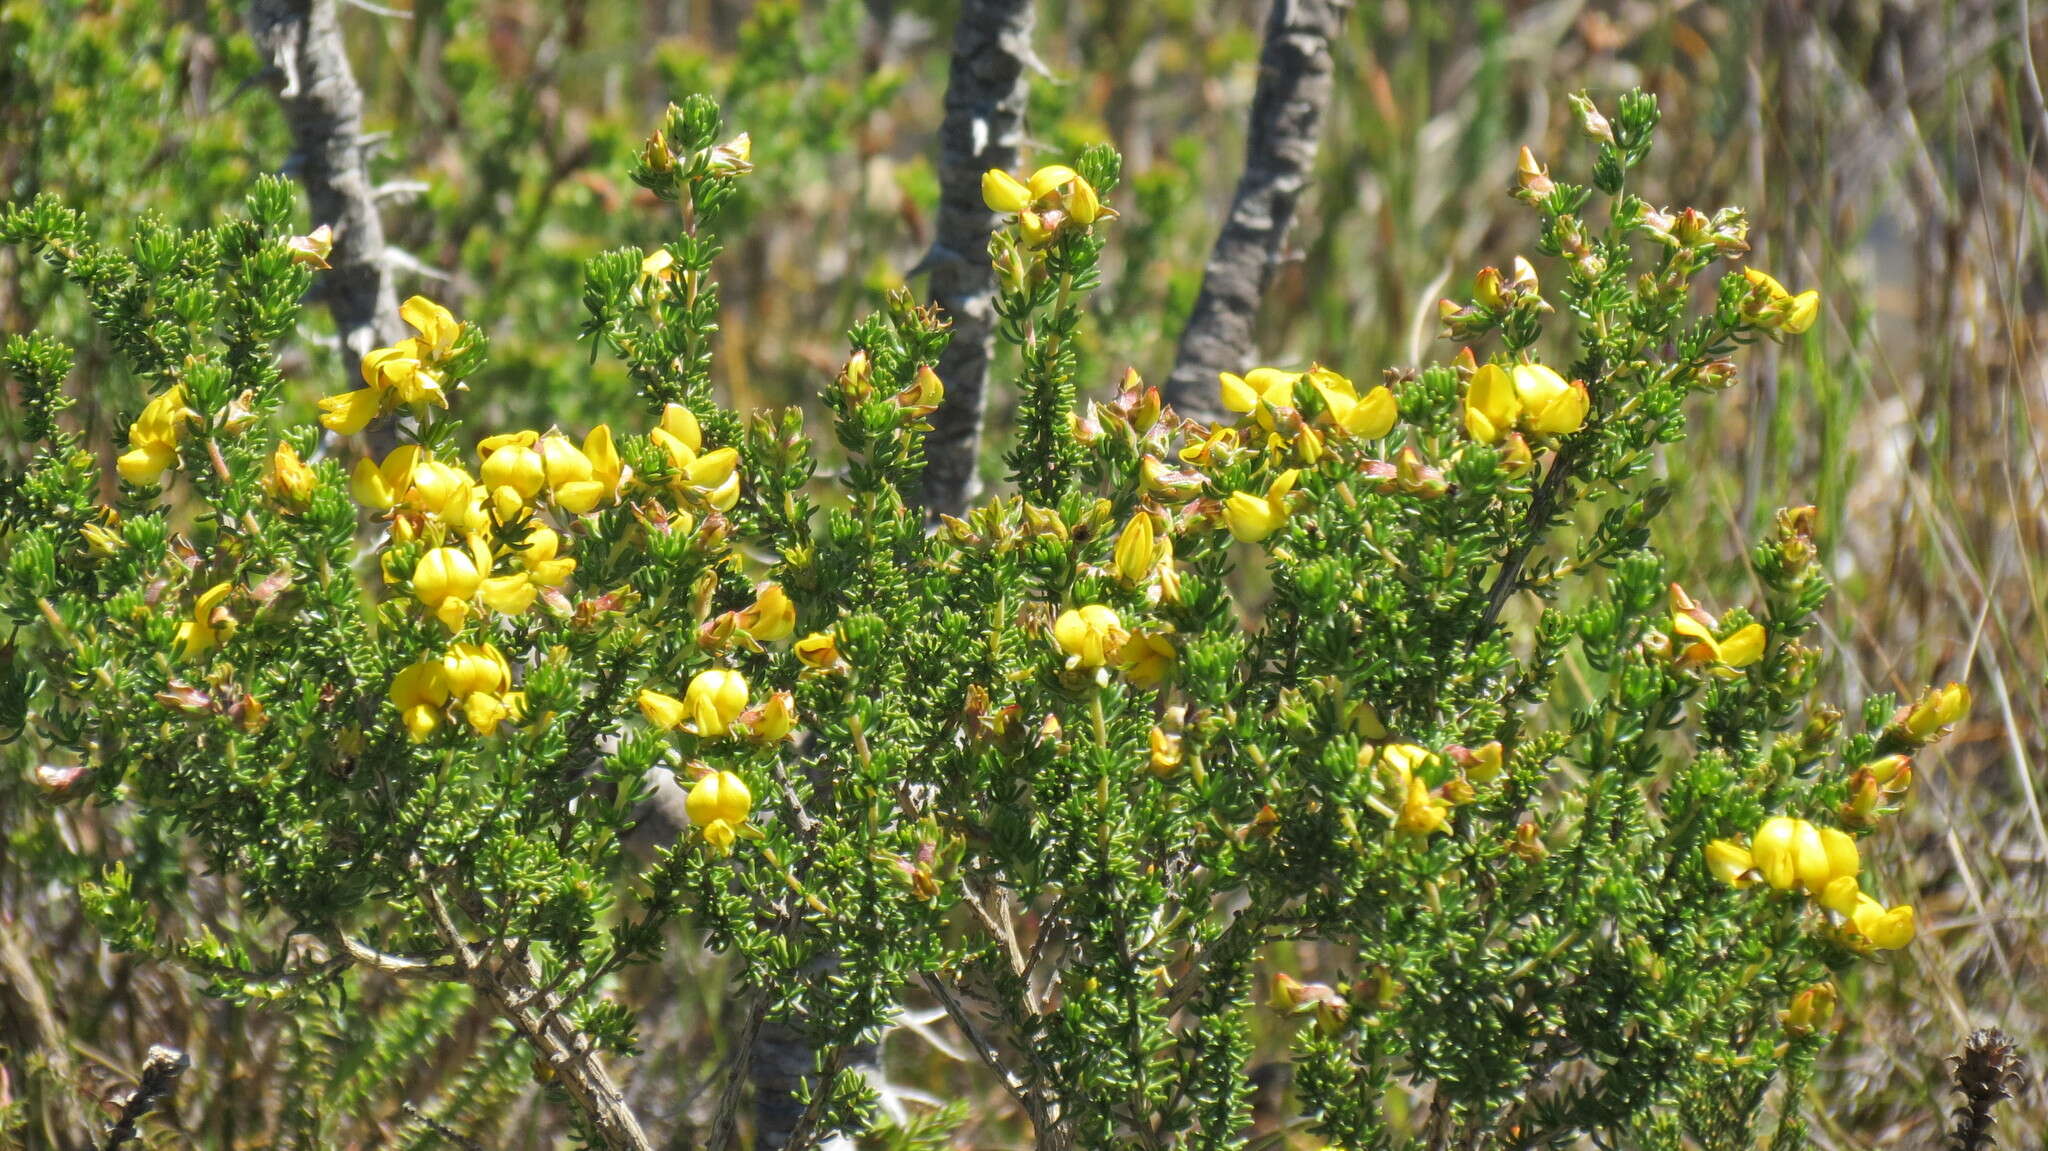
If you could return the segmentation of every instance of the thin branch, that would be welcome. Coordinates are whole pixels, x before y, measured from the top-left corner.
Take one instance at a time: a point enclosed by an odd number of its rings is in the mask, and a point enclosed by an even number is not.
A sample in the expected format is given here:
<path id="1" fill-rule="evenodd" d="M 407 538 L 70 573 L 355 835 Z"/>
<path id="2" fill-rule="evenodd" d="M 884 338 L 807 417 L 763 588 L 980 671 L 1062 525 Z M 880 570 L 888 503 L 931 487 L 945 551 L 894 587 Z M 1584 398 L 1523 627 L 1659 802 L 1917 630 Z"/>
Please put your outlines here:
<path id="1" fill-rule="evenodd" d="M 1028 94 L 1027 70 L 1034 63 L 1029 43 L 1034 17 L 1032 0 L 964 0 L 955 27 L 943 122 L 939 134 L 941 195 L 934 242 L 920 266 L 930 271 L 930 293 L 952 322 L 952 337 L 935 368 L 947 391 L 927 436 L 923 502 L 929 513 L 959 514 L 979 491 L 978 459 L 995 331 L 994 280 L 987 249 L 996 218 L 983 202 L 980 179 L 990 169 L 1016 167 Z"/>
<path id="2" fill-rule="evenodd" d="M 1031 1088 L 1003 1063 L 1001 1052 L 982 1034 L 957 997 L 939 976 L 926 972 L 922 977 L 924 985 L 959 1028 L 983 1063 L 998 1079 L 1020 1109 L 1037 1125 L 1041 1119 L 1041 1110 Z"/>
<path id="3" fill-rule="evenodd" d="M 116 1122 L 108 1131 L 103 1151 L 117 1151 L 125 1143 L 138 1137 L 138 1124 L 141 1118 L 154 1109 L 174 1088 L 178 1079 L 189 1065 L 189 1058 L 181 1050 L 163 1045 L 154 1045 L 147 1052 L 138 1086 L 124 1104 Z"/>
<path id="4" fill-rule="evenodd" d="M 1250 111 L 1245 164 L 1227 217 L 1210 256 L 1195 307 L 1181 335 L 1176 361 L 1165 387 L 1165 401 L 1181 414 L 1208 421 L 1221 415 L 1216 378 L 1220 371 L 1243 372 L 1254 354 L 1253 327 L 1274 266 L 1280 261 L 1299 201 L 1309 182 L 1324 120 L 1334 90 L 1332 48 L 1351 7 L 1351 0 L 1273 0 L 1267 21 L 1258 82 Z"/>

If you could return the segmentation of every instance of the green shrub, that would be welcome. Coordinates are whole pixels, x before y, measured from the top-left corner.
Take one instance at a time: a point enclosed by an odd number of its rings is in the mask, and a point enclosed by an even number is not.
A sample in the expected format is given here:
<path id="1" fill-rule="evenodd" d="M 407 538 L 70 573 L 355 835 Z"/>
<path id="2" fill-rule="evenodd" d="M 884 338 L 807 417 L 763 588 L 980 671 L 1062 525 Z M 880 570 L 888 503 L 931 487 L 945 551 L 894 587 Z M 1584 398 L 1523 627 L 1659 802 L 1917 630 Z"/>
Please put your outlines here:
<path id="1" fill-rule="evenodd" d="M 79 896 L 112 944 L 190 970 L 217 996 L 304 1018 L 312 1046 L 374 988 L 420 983 L 414 1008 L 376 1015 L 380 1057 L 401 1064 L 469 1003 L 528 1049 L 474 1068 L 479 1099 L 537 1077 L 593 1145 L 650 1146 L 612 1077 L 629 1073 L 637 1029 L 620 978 L 688 938 L 734 955 L 732 1033 L 786 1021 L 818 1055 L 798 1145 L 881 1123 L 850 1055 L 909 1002 L 938 1004 L 1046 1147 L 1228 1147 L 1247 1142 L 1257 1038 L 1292 1032 L 1289 1113 L 1334 1148 L 1397 1142 L 1747 1147 L 1765 1125 L 1796 1141 L 1799 1108 L 1765 1106 L 1774 1084 L 1797 1100 L 1834 1010 L 1833 974 L 1912 936 L 1912 909 L 1876 899 L 1855 843 L 1910 787 L 1910 755 L 1962 715 L 1959 687 L 1847 721 L 1811 697 L 1821 653 L 1806 643 L 1824 594 L 1810 509 L 1788 510 L 1754 552 L 1755 604 L 1709 615 L 1646 542 L 1653 520 L 1686 507 L 1654 474 L 1658 449 L 1684 435 L 1686 398 L 1733 385 L 1738 346 L 1803 330 L 1815 298 L 1729 267 L 1747 251 L 1742 213 L 1656 210 L 1626 189 L 1657 119 L 1653 100 L 1629 95 L 1609 122 L 1584 104 L 1593 183 L 1565 184 L 1524 152 L 1515 190 L 1535 214 L 1550 292 L 1523 259 L 1442 310 L 1459 355 L 1363 389 L 1328 367 L 1224 377 L 1229 427 L 1181 422 L 1133 375 L 1109 399 L 1079 403 L 1075 342 L 1113 221 L 1118 159 L 1102 147 L 1021 180 L 990 175 L 1004 336 L 1021 354 L 1011 493 L 930 531 L 914 505 L 945 322 L 901 293 L 851 331 L 847 362 L 823 393 L 836 449 L 815 447 L 794 410 L 733 414 L 712 400 L 715 220 L 752 165 L 706 98 L 672 110 L 633 175 L 692 223 L 663 249 L 607 251 L 585 266 L 586 338 L 622 362 L 646 408 L 626 429 L 479 431 L 460 422 L 492 321 L 408 300 L 415 337 L 364 358 L 364 386 L 322 402 L 323 423 L 277 431 L 278 354 L 313 275 L 285 184 L 261 182 L 242 218 L 191 232 L 145 222 L 119 252 L 47 197 L 0 216 L 0 239 L 38 252 L 73 284 L 153 401 L 135 416 L 114 476 L 65 423 L 67 348 L 38 334 L 7 342 L 14 433 L 38 449 L 0 493 L 9 658 L 0 665 L 0 729 L 53 801 L 124 805 L 149 849 L 105 860 Z M 647 862 L 623 842 L 665 770 L 688 787 L 684 833 Z M 185 843 L 231 884 L 244 914 L 230 922 L 183 913 Z M 345 466 L 347 433 L 402 416 L 404 446 Z M 332 1111 L 294 1108 L 297 1137 L 318 1145 Z"/>

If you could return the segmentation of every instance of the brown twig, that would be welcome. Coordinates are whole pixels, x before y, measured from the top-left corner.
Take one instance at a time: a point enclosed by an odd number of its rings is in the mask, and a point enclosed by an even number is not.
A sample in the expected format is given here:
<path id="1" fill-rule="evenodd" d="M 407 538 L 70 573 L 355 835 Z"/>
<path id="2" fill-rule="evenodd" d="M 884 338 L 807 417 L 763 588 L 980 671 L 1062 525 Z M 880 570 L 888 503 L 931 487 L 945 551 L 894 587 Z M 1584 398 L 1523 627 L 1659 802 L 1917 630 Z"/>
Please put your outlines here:
<path id="1" fill-rule="evenodd" d="M 109 1129 L 103 1151 L 117 1151 L 125 1142 L 138 1138 L 138 1122 L 170 1094 L 179 1078 L 189 1065 L 189 1058 L 180 1050 L 164 1045 L 154 1045 L 147 1053 L 138 1085 L 126 1101 L 115 1124 Z"/>

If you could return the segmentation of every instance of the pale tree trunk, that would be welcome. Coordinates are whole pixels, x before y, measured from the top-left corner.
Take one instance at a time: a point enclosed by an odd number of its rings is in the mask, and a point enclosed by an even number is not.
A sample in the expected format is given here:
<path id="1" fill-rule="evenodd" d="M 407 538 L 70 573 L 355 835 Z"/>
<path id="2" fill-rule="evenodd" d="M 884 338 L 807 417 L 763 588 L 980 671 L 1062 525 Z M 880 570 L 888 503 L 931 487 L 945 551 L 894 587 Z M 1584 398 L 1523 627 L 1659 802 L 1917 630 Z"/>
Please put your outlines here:
<path id="1" fill-rule="evenodd" d="M 1226 219 L 1207 263 L 1199 296 L 1183 332 L 1163 397 L 1179 414 L 1211 420 L 1221 415 L 1217 378 L 1220 371 L 1242 372 L 1252 365 L 1254 326 L 1264 294 L 1283 249 L 1301 197 L 1310 180 L 1323 124 L 1333 93 L 1333 47 L 1351 7 L 1351 0 L 1274 0 L 1267 19 L 1258 80 L 1249 118 L 1245 164 Z"/>
<path id="2" fill-rule="evenodd" d="M 331 392 L 355 385 L 354 367 L 367 350 L 397 342 L 405 333 L 385 255 L 386 240 L 366 162 L 366 144 L 361 131 L 363 96 L 350 67 L 340 26 L 337 0 L 252 0 L 247 16 L 252 38 L 278 80 L 276 95 L 293 138 L 294 152 L 286 167 L 306 190 L 314 225 L 329 224 L 335 235 L 329 270 L 317 275 L 313 293 L 328 307 L 338 332 L 346 380 Z M 372 446 L 395 439 L 382 421 L 370 431 Z"/>
<path id="3" fill-rule="evenodd" d="M 1029 40 L 1035 16 L 1031 0 L 964 0 L 956 26 L 939 143 L 940 198 L 934 243 L 923 264 L 930 270 L 931 295 L 952 322 L 952 337 L 936 369 L 947 390 L 926 440 L 927 461 L 922 499 L 929 513 L 959 514 L 979 491 L 978 459 L 995 334 L 994 279 L 987 248 L 997 217 L 982 202 L 981 177 L 988 169 L 1017 167 L 1028 94 L 1028 72 L 1034 62 Z"/>

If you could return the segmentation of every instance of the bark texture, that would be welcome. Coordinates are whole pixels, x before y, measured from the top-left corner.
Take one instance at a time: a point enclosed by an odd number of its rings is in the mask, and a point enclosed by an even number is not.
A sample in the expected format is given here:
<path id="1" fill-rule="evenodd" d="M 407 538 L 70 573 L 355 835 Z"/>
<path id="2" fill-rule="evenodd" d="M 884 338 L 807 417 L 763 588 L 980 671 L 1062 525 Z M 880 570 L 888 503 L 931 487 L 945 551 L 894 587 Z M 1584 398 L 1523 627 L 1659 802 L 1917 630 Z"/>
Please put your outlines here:
<path id="1" fill-rule="evenodd" d="M 1226 219 L 1212 251 L 1194 309 L 1182 333 L 1175 364 L 1166 384 L 1165 399 L 1179 414 L 1212 420 L 1221 414 L 1216 374 L 1247 369 L 1254 354 L 1253 332 L 1261 300 L 1279 260 L 1300 199 L 1309 182 L 1323 124 L 1334 88 L 1332 47 L 1352 6 L 1351 0 L 1273 0 L 1265 29 L 1259 76 L 1249 117 L 1245 164 Z"/>
<path id="2" fill-rule="evenodd" d="M 1029 40 L 1035 15 L 1030 0 L 963 0 L 955 28 L 944 115 L 939 137 L 941 194 L 934 242 L 922 265 L 929 270 L 931 297 L 953 321 L 952 337 L 936 369 L 947 391 L 927 437 L 923 500 L 928 513 L 959 514 L 979 492 L 978 458 L 995 330 L 994 283 L 987 247 L 997 217 L 983 203 L 980 178 L 989 168 L 1016 168 L 1028 95 L 1027 71 L 1033 61 Z"/>
<path id="3" fill-rule="evenodd" d="M 340 338 L 344 362 L 351 366 L 370 349 L 396 342 L 405 335 L 385 257 L 386 241 L 366 163 L 366 144 L 361 131 L 363 97 L 346 57 L 336 0 L 251 0 L 247 13 L 251 34 L 260 54 L 269 61 L 277 83 L 276 95 L 295 143 L 287 168 L 307 191 L 313 224 L 329 224 L 335 233 L 330 268 L 315 279 L 315 294 L 328 306 Z"/>

